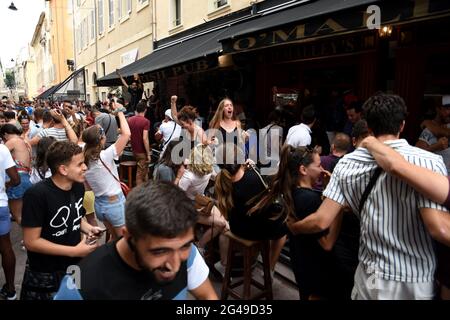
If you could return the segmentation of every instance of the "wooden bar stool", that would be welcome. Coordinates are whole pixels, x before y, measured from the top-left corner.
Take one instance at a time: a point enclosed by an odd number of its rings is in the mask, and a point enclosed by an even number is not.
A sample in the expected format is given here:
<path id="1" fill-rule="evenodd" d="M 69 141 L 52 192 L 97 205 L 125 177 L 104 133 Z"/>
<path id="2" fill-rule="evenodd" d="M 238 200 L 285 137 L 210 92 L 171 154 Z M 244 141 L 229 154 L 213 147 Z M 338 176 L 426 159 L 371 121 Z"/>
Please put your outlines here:
<path id="1" fill-rule="evenodd" d="M 120 162 L 120 180 L 123 181 L 124 175 L 124 170 L 128 169 L 127 182 L 127 183 L 130 188 L 130 190 L 133 186 L 133 169 L 136 168 L 137 164 L 137 162 L 135 161 L 123 161 L 125 162 Z"/>
<path id="2" fill-rule="evenodd" d="M 223 280 L 222 287 L 221 299 L 226 300 L 229 294 L 235 299 L 246 300 L 256 300 L 264 297 L 268 300 L 272 300 L 273 298 L 272 284 L 270 272 L 270 257 L 269 259 L 270 244 L 269 240 L 257 241 L 246 240 L 235 235 L 230 231 L 229 231 L 224 234 L 229 238 L 229 245 L 227 257 L 227 263 Z M 243 279 L 232 283 L 231 274 L 234 253 L 238 251 L 242 252 L 244 260 L 244 275 Z M 261 251 L 264 275 L 264 285 L 257 281 L 252 276 L 252 259 L 255 257 L 259 250 Z M 251 294 L 251 284 L 261 290 L 261 292 L 252 297 Z M 243 294 L 241 295 L 233 289 L 243 284 Z"/>

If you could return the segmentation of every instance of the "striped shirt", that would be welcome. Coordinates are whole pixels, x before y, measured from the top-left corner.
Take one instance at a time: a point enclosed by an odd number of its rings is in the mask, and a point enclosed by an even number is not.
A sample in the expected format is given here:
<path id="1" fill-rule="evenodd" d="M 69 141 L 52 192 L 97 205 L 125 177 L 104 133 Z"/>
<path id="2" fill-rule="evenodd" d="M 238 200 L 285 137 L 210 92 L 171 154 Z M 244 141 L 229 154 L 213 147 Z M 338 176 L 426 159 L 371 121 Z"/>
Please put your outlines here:
<path id="1" fill-rule="evenodd" d="M 364 205 L 362 212 L 358 213 L 359 202 L 366 187 L 377 165 L 373 157 L 363 148 L 359 148 L 353 152 L 343 157 L 338 163 L 324 193 L 326 197 L 343 205 L 348 204 L 360 219 L 361 234 L 360 239 L 359 260 L 367 273 L 375 273 L 377 277 L 387 280 L 406 282 L 430 282 L 434 280 L 436 261 L 432 238 L 422 222 L 419 208 L 430 208 L 448 212 L 444 207 L 427 199 L 404 182 L 384 172 L 379 177 Z M 447 176 L 447 171 L 441 156 L 410 146 L 404 139 L 387 141 L 386 143 L 404 156 L 407 161 Z"/>
<path id="2" fill-rule="evenodd" d="M 52 127 L 50 128 L 44 129 L 38 133 L 39 138 L 48 137 L 48 136 L 52 136 L 58 141 L 67 141 L 69 140 L 67 136 L 65 128 L 56 128 Z"/>

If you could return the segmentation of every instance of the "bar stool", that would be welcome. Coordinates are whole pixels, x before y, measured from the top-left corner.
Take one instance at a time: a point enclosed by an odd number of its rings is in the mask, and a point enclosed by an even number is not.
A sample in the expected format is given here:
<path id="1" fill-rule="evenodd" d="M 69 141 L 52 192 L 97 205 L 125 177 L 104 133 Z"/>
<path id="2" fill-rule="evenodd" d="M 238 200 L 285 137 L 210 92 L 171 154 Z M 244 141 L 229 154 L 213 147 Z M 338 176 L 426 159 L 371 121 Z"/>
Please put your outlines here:
<path id="1" fill-rule="evenodd" d="M 124 170 L 128 168 L 128 172 L 127 183 L 130 188 L 130 190 L 133 186 L 133 169 L 137 167 L 137 162 L 135 161 L 123 161 L 125 162 L 120 162 L 120 180 L 123 181 L 124 174 Z"/>
<path id="2" fill-rule="evenodd" d="M 235 235 L 230 231 L 229 231 L 224 234 L 229 238 L 229 245 L 227 257 L 227 263 L 223 280 L 222 287 L 221 299 L 226 300 L 229 294 L 235 299 L 246 300 L 255 300 L 264 297 L 268 300 L 272 300 L 273 298 L 272 284 L 270 272 L 270 244 L 269 240 L 257 241 L 246 240 Z M 242 280 L 239 280 L 233 283 L 231 277 L 231 273 L 234 254 L 237 251 L 242 252 L 244 260 L 244 276 Z M 252 258 L 255 257 L 259 250 L 261 251 L 264 275 L 264 285 L 257 281 L 252 276 Z M 251 284 L 261 290 L 261 292 L 252 297 L 251 294 Z M 243 293 L 241 296 L 233 289 L 243 284 Z"/>

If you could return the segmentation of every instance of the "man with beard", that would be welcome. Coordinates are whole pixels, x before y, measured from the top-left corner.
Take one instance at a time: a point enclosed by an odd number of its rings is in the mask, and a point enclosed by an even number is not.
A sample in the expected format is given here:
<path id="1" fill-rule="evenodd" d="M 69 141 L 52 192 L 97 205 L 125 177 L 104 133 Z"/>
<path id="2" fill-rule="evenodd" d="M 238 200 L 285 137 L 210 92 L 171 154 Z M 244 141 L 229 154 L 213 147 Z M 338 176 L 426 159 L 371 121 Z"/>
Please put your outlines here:
<path id="1" fill-rule="evenodd" d="M 197 219 L 197 213 L 192 203 L 181 189 L 168 182 L 148 182 L 135 188 L 128 196 L 126 204 L 126 224 L 124 228 L 123 237 L 100 248 L 82 260 L 72 277 L 66 275 L 55 298 L 59 300 L 141 300 L 186 299 L 188 290 L 196 299 L 217 299 L 217 296 L 208 278 L 209 270 L 196 247 L 192 245 L 194 238 L 194 229 Z"/>

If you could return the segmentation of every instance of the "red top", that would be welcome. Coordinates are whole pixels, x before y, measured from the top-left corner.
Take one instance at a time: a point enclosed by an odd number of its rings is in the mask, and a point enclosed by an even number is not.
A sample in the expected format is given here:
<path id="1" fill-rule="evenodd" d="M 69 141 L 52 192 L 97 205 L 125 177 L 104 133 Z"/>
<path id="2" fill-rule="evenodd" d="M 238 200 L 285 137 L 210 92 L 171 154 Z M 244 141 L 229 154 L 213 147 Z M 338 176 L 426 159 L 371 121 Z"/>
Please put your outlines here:
<path id="1" fill-rule="evenodd" d="M 146 153 L 143 141 L 143 131 L 146 130 L 148 131 L 150 126 L 150 121 L 142 116 L 134 116 L 130 118 L 129 117 L 128 122 L 131 133 L 131 144 L 133 153 Z"/>

